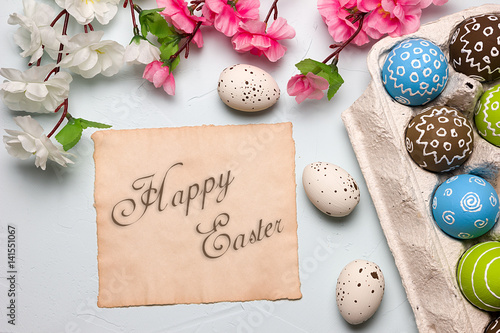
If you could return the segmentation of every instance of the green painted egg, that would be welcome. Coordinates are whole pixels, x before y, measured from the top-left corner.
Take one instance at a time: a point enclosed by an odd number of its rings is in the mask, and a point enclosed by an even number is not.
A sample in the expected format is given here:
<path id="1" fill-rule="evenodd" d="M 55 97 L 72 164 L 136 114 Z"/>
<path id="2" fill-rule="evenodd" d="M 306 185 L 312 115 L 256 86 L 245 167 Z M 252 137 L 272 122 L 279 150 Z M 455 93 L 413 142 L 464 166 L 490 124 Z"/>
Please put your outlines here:
<path id="1" fill-rule="evenodd" d="M 474 117 L 476 126 L 480 135 L 486 140 L 496 146 L 500 146 L 500 84 L 499 84 L 485 91 L 479 100 L 476 108 L 475 117 Z"/>
<path id="2" fill-rule="evenodd" d="M 494 312 L 500 311 L 500 242 L 494 241 L 490 241 L 477 244 L 468 249 L 462 256 L 459 261 L 457 269 L 457 281 L 460 289 L 469 302 L 482 310 Z"/>

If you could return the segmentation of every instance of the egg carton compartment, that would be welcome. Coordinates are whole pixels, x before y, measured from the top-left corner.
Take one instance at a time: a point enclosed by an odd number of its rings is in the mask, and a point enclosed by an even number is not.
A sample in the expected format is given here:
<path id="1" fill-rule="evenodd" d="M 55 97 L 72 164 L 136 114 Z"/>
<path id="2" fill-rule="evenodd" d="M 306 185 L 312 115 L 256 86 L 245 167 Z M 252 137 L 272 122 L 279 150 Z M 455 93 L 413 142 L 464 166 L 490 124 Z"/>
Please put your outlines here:
<path id="1" fill-rule="evenodd" d="M 400 104 L 392 99 L 386 91 L 382 82 L 382 67 L 388 53 L 395 44 L 407 38 L 422 38 L 435 42 L 449 59 L 449 40 L 456 26 L 469 17 L 489 13 L 500 14 L 500 5 L 486 5 L 459 12 L 423 26 L 413 34 L 397 38 L 387 37 L 375 44 L 369 54 L 367 61 L 372 80 L 365 92 L 354 104 L 342 113 L 343 120 L 375 206 L 383 230 L 397 266 L 420 332 L 482 332 L 495 315 L 478 309 L 469 303 L 462 295 L 456 281 L 456 268 L 460 257 L 464 251 L 476 243 L 489 240 L 500 240 L 500 222 L 487 234 L 477 239 L 467 240 L 457 240 L 447 235 L 437 227 L 432 217 L 431 206 L 432 195 L 437 186 L 454 174 L 473 173 L 487 179 L 500 194 L 500 149 L 483 139 L 474 128 L 474 151 L 465 164 L 451 172 L 438 174 L 421 169 L 410 157 L 405 148 L 405 129 L 409 121 L 425 108 L 435 105 L 447 105 L 459 109 L 474 125 L 473 116 L 476 103 L 484 91 L 500 81 L 484 84 L 455 71 L 449 63 L 449 81 L 439 97 L 424 106 L 411 107 Z"/>

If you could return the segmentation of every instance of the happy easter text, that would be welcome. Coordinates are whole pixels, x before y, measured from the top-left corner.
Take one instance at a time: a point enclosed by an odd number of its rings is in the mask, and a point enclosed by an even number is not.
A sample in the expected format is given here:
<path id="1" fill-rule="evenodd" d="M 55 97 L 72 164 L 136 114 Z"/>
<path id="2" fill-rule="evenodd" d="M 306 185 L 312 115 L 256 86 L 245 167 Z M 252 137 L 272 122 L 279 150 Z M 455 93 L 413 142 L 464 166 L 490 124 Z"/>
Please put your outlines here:
<path id="1" fill-rule="evenodd" d="M 155 178 L 156 174 L 151 174 L 138 178 L 132 182 L 131 187 L 135 196 L 118 201 L 111 210 L 111 219 L 117 225 L 123 227 L 129 226 L 140 221 L 143 216 L 151 209 L 161 213 L 169 207 L 173 208 L 181 207 L 184 215 L 188 217 L 195 202 L 202 212 L 209 204 L 220 204 L 227 196 L 229 188 L 235 179 L 231 174 L 231 170 L 222 173 L 216 177 L 212 176 L 206 177 L 202 182 L 189 184 L 182 189 L 172 191 L 169 187 L 168 181 L 176 177 L 175 172 L 184 166 L 181 161 L 170 166 L 162 176 L 160 182 Z M 197 233 L 205 237 L 202 243 L 202 251 L 207 258 L 214 259 L 219 258 L 230 250 L 237 251 L 251 244 L 255 244 L 283 231 L 284 227 L 281 223 L 281 219 L 277 219 L 273 222 L 265 222 L 261 219 L 256 219 L 256 225 L 249 231 L 235 234 L 230 234 L 225 231 L 230 221 L 230 215 L 224 212 L 216 216 L 209 228 L 203 227 L 203 223 L 199 223 L 195 229 Z"/>

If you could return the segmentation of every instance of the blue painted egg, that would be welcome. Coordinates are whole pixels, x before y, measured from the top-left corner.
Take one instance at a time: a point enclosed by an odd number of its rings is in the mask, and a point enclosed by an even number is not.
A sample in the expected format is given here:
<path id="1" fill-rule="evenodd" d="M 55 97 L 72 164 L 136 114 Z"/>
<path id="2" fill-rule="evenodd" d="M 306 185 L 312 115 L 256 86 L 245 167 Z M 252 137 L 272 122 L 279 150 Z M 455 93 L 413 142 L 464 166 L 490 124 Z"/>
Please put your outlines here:
<path id="1" fill-rule="evenodd" d="M 382 79 L 384 86 L 391 97 L 401 104 L 412 106 L 417 106 L 426 104 L 436 98 L 443 91 L 448 79 L 448 62 L 444 54 L 438 46 L 428 40 L 420 39 L 408 39 L 402 41 L 394 47 L 389 53 L 382 69 Z"/>
<path id="2" fill-rule="evenodd" d="M 499 198 L 493 186 L 481 177 L 469 174 L 464 174 L 449 178 L 437 188 L 434 194 L 432 204 L 432 211 L 434 219 L 438 226 L 446 233 L 454 238 L 463 239 L 470 239 L 478 237 L 491 230 L 500 217 L 499 202 Z"/>

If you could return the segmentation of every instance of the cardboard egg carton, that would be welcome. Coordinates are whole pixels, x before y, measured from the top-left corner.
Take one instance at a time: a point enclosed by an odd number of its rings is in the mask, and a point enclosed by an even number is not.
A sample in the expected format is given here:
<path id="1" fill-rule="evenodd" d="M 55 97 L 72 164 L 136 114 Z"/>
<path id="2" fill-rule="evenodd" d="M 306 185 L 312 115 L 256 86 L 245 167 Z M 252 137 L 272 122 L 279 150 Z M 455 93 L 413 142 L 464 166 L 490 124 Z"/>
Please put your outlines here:
<path id="1" fill-rule="evenodd" d="M 473 123 L 474 106 L 484 90 L 500 82 L 495 82 L 484 85 L 456 71 L 449 65 L 449 80 L 442 94 L 436 99 L 424 106 L 416 107 L 405 106 L 394 101 L 386 92 L 381 79 L 381 70 L 387 54 L 395 44 L 406 38 L 425 38 L 437 44 L 448 58 L 449 39 L 458 24 L 469 17 L 489 13 L 500 14 L 500 5 L 485 5 L 454 14 L 423 26 L 415 33 L 404 37 L 383 39 L 374 45 L 368 56 L 368 68 L 373 79 L 365 92 L 352 106 L 343 112 L 342 117 L 372 198 L 381 224 L 402 279 L 418 327 L 421 332 L 482 332 L 495 315 L 475 308 L 463 297 L 457 285 L 455 274 L 458 261 L 463 252 L 475 243 L 488 240 L 500 240 L 500 225 L 496 225 L 494 229 L 479 239 L 463 241 L 449 237 L 437 227 L 432 217 L 430 204 L 434 190 L 441 183 L 453 175 L 472 172 L 487 179 L 500 194 L 500 148 L 491 144 L 475 133 L 474 151 L 469 159 L 463 166 L 449 173 L 437 174 L 422 169 L 412 161 L 405 147 L 404 133 L 409 120 L 428 106 L 445 104 L 459 109 Z"/>

